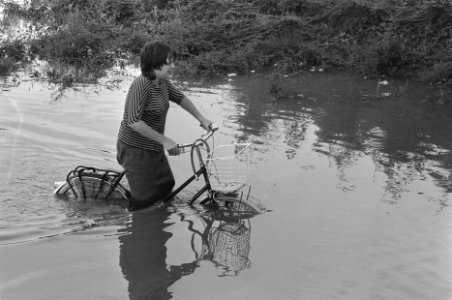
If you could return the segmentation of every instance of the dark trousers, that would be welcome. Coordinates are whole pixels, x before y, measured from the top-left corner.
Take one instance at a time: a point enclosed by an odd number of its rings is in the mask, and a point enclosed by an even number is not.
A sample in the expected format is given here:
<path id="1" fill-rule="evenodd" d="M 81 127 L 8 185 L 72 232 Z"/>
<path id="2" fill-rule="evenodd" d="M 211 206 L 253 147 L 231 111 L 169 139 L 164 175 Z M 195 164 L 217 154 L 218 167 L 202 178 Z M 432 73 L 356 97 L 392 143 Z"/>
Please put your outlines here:
<path id="1" fill-rule="evenodd" d="M 137 209 L 149 206 L 162 199 L 171 192 L 175 184 L 174 178 L 166 156 L 163 151 L 158 152 L 134 147 L 128 145 L 118 140 L 117 145 L 117 158 L 118 162 L 124 169 L 127 180 L 129 184 L 131 195 L 130 203 L 132 209 Z"/>

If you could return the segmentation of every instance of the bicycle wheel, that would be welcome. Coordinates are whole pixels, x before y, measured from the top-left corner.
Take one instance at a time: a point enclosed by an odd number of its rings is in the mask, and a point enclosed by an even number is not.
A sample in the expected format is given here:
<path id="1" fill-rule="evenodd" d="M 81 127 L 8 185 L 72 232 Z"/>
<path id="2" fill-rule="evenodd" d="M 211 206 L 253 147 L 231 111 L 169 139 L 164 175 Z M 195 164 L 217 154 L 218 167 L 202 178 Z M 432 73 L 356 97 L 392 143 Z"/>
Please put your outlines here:
<path id="1" fill-rule="evenodd" d="M 232 196 L 220 195 L 214 199 L 214 200 L 218 207 L 221 211 L 226 217 L 239 218 L 248 218 L 260 213 L 260 208 L 252 202 L 241 198 Z"/>
<path id="2" fill-rule="evenodd" d="M 128 200 L 129 191 L 120 184 L 113 185 L 113 183 L 104 179 L 102 176 L 95 174 L 83 174 L 82 176 L 74 175 L 69 177 L 68 180 L 58 187 L 57 188 L 54 193 L 58 196 L 63 196 L 71 198 L 84 199 L 93 199 L 116 200 Z"/>

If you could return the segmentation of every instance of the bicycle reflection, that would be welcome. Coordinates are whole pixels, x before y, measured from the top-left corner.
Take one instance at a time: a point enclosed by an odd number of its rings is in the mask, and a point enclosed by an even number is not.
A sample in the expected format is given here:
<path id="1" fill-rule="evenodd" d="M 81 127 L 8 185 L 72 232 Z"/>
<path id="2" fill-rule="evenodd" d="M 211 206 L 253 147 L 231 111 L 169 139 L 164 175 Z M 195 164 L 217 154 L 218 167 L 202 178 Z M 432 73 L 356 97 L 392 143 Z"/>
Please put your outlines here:
<path id="1" fill-rule="evenodd" d="M 169 299 L 173 296 L 167 289 L 184 276 L 192 274 L 199 267 L 201 261 L 211 261 L 220 271 L 220 276 L 236 276 L 243 270 L 252 266 L 248 257 L 250 250 L 250 237 L 251 227 L 249 219 L 229 219 L 221 218 L 215 213 L 205 213 L 187 217 L 179 213 L 181 221 L 188 223 L 188 228 L 191 233 L 191 248 L 194 254 L 193 261 L 177 265 L 167 265 L 167 250 L 166 246 L 173 233 L 168 232 L 167 227 L 171 225 L 168 221 L 172 213 L 165 206 L 146 212 L 139 212 L 133 213 L 131 221 L 127 227 L 120 230 L 120 266 L 124 276 L 129 282 L 128 290 L 130 299 Z"/>
<path id="2" fill-rule="evenodd" d="M 181 214 L 182 221 L 189 223 L 188 229 L 192 232 L 192 241 L 191 246 L 197 261 L 207 260 L 212 262 L 221 272 L 221 276 L 235 276 L 245 269 L 251 267 L 251 262 L 249 259 L 251 224 L 249 219 L 227 218 L 223 215 L 216 213 L 210 213 L 198 216 L 202 223 L 204 228 L 200 230 L 196 229 L 192 220 L 188 220 Z M 201 248 L 199 252 L 196 248 L 196 243 L 194 242 L 196 237 L 199 237 L 201 241 Z"/>

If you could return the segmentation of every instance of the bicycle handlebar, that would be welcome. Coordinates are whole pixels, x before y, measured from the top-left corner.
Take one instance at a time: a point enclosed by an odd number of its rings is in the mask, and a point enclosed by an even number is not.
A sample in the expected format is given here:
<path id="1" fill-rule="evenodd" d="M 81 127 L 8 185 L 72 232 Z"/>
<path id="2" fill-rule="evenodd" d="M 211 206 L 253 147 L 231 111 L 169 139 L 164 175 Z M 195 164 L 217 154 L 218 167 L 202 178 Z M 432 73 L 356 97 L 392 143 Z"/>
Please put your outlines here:
<path id="1" fill-rule="evenodd" d="M 204 142 L 208 140 L 213 134 L 215 132 L 219 129 L 218 125 L 217 125 L 213 123 L 209 125 L 209 130 L 207 134 L 201 136 L 201 138 L 191 143 L 179 144 L 176 146 L 180 149 L 189 148 L 191 148 L 200 142 Z"/>

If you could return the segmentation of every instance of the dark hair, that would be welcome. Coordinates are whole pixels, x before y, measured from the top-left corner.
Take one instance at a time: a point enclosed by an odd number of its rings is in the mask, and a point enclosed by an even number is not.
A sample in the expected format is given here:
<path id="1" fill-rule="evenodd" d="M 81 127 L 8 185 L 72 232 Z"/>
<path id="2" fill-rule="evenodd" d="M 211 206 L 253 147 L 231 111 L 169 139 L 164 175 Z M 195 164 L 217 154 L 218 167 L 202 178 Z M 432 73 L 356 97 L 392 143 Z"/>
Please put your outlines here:
<path id="1" fill-rule="evenodd" d="M 174 52 L 169 45 L 159 41 L 147 43 L 142 49 L 140 55 L 140 66 L 142 75 L 150 79 L 151 80 L 155 80 L 155 75 L 154 70 L 159 69 L 165 64 L 171 61 L 174 57 Z"/>

